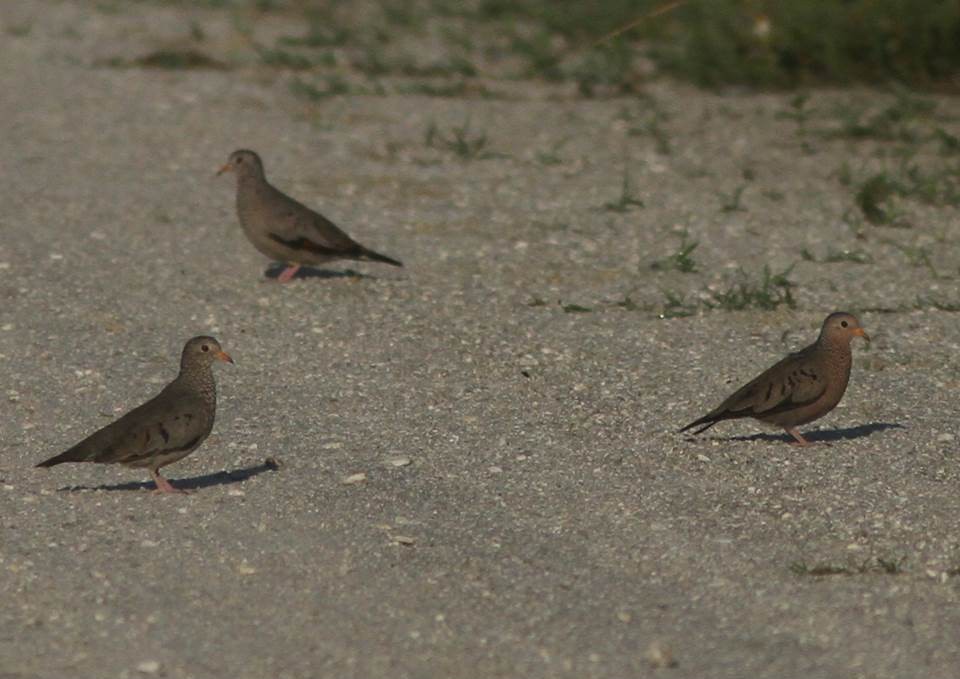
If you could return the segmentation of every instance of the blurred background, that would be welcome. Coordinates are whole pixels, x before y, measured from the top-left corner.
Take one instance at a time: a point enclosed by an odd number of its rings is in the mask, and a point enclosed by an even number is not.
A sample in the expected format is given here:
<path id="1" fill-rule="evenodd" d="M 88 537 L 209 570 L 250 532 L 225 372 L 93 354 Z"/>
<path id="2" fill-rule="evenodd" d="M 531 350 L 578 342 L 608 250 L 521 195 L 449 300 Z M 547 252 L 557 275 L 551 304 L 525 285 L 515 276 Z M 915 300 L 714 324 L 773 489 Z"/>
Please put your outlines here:
<path id="1" fill-rule="evenodd" d="M 710 88 L 736 85 L 769 88 L 899 81 L 912 87 L 954 91 L 960 55 L 960 4 L 951 0 L 782 0 L 596 0 L 473 0 L 368 1 L 274 0 L 177 0 L 164 4 L 197 10 L 214 9 L 231 12 L 236 31 L 256 41 L 255 51 L 266 65 L 302 70 L 329 69 L 331 78 L 319 92 L 343 93 L 362 84 L 341 80 L 348 71 L 366 79 L 365 87 L 379 87 L 380 79 L 396 76 L 431 78 L 413 88 L 453 94 L 487 91 L 470 83 L 473 78 L 535 78 L 574 85 L 583 97 L 635 91 L 644 78 L 663 72 Z M 276 18 L 299 19 L 301 31 L 263 38 L 256 24 Z M 203 56 L 171 53 L 153 62 L 160 67 L 203 66 Z M 103 12 L 127 10 L 135 2 L 102 0 L 94 4 Z M 198 23 L 189 35 L 198 46 L 208 37 Z M 218 52 L 216 59 L 235 60 Z"/>

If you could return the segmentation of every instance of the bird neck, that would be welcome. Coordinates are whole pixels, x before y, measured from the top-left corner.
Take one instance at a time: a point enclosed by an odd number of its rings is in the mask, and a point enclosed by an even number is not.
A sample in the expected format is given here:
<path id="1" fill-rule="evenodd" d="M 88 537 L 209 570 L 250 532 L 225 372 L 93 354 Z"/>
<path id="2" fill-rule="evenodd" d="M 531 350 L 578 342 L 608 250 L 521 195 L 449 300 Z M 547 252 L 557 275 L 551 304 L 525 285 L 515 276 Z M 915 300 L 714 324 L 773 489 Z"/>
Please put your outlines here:
<path id="1" fill-rule="evenodd" d="M 248 171 L 238 175 L 238 184 L 247 187 L 255 187 L 264 185 L 267 183 L 265 177 L 262 173 L 258 173 L 254 171 Z"/>
<path id="2" fill-rule="evenodd" d="M 201 395 L 202 398 L 212 403 L 216 403 L 216 386 L 212 370 L 210 366 L 181 366 L 181 370 L 177 380 L 186 385 Z"/>
<path id="3" fill-rule="evenodd" d="M 849 342 L 834 342 L 826 341 L 821 343 L 821 347 L 830 362 L 836 365 L 843 367 L 849 370 L 852 363 L 852 352 Z"/>

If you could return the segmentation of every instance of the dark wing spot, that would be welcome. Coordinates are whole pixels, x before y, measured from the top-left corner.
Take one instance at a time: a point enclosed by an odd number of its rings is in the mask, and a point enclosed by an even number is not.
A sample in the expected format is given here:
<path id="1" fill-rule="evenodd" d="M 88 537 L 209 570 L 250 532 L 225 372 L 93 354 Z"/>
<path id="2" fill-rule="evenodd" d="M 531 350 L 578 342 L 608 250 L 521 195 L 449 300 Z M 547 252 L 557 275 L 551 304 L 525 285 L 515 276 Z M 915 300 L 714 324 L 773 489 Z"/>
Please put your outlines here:
<path id="1" fill-rule="evenodd" d="M 770 398 L 772 393 L 773 388 L 773 384 L 771 383 L 770 383 L 767 390 L 766 395 L 764 400 L 768 402 Z"/>
<path id="2" fill-rule="evenodd" d="M 782 397 L 786 395 L 787 388 L 787 384 L 781 384 L 780 392 L 780 396 Z"/>
<path id="3" fill-rule="evenodd" d="M 170 435 L 162 424 L 159 427 L 159 431 L 165 443 L 169 443 Z"/>

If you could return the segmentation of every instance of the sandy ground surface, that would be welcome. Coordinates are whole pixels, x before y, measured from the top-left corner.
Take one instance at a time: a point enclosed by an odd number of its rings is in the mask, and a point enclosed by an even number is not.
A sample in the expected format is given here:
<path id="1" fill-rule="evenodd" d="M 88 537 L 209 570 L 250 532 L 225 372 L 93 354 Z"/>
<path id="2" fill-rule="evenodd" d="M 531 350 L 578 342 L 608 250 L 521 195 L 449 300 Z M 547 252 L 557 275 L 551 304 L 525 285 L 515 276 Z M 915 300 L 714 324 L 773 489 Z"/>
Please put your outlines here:
<path id="1" fill-rule="evenodd" d="M 953 208 L 904 203 L 912 228 L 875 226 L 857 219 L 852 189 L 837 178 L 898 164 L 880 145 L 800 132 L 784 115 L 792 95 L 707 94 L 667 82 L 649 85 L 646 98 L 583 100 L 536 83 L 509 83 L 523 95 L 497 99 L 350 95 L 309 102 L 291 94 L 289 73 L 248 64 L 226 70 L 168 71 L 103 66 L 103 59 L 141 56 L 198 21 L 218 51 L 233 43 L 223 12 L 35 1 L 0 5 L 0 137 L 4 142 L 0 194 L 0 397 L 0 678 L 81 677 L 756 677 L 952 677 L 960 670 L 960 476 L 955 435 L 960 327 L 943 305 L 956 304 L 960 227 Z M 221 402 L 213 435 L 195 455 L 165 470 L 190 496 L 153 497 L 142 471 L 92 465 L 31 468 L 150 396 L 173 376 L 184 339 L 214 333 L 238 363 L 218 368 Z M 807 430 L 826 444 L 801 451 L 751 422 L 724 423 L 696 441 L 673 433 L 779 356 L 812 340 L 825 313 L 842 308 L 858 312 L 875 342 L 856 345 L 852 383 L 840 408 Z M 406 269 L 347 263 L 282 286 L 263 276 L 270 264 L 243 239 L 233 211 L 233 180 L 213 172 L 238 146 L 260 150 L 274 184 L 323 211 L 365 244 L 405 261 Z M 796 309 L 726 311 L 701 305 L 744 269 L 754 278 L 765 263 L 776 273 L 792 265 Z M 459 126 L 468 118 L 473 133 L 486 133 L 492 157 L 470 160 L 425 144 L 426 129 Z M 889 95 L 865 91 L 813 93 L 811 128 L 832 126 L 829 112 L 843 103 L 885 106 Z M 653 101 L 664 110 L 671 154 L 629 129 Z M 697 242 L 695 273 L 655 270 L 650 264 L 676 251 L 684 231 Z M 937 99 L 942 128 L 960 134 L 958 101 Z M 642 208 L 614 211 L 626 169 Z M 665 319 L 667 292 L 693 304 L 694 316 Z M 822 261 L 834 250 L 865 253 L 868 263 Z M 742 185 L 741 209 L 721 209 Z"/>

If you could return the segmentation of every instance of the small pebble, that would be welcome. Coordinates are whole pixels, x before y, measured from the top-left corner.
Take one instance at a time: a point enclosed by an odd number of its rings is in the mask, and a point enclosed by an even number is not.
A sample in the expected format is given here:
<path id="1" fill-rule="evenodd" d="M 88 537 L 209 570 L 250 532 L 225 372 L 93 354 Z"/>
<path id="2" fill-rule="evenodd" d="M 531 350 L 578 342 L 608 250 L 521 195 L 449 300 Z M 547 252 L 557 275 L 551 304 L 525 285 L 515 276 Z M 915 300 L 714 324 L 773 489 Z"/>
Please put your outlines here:
<path id="1" fill-rule="evenodd" d="M 144 674 L 157 674 L 160 670 L 161 664 L 155 660 L 147 660 L 139 663 L 136 667 L 137 671 Z"/>
<path id="2" fill-rule="evenodd" d="M 937 436 L 936 440 L 941 443 L 950 442 L 956 439 L 954 435 L 950 433 L 942 433 Z"/>
<path id="3" fill-rule="evenodd" d="M 400 535 L 396 535 L 392 537 L 393 542 L 402 545 L 407 545 L 405 546 L 413 545 L 415 541 L 412 537 Z"/>
<path id="4" fill-rule="evenodd" d="M 367 478 L 366 474 L 361 472 L 362 473 L 356 473 L 345 477 L 342 481 L 343 484 L 348 485 L 360 483 L 366 480 Z"/>
<path id="5" fill-rule="evenodd" d="M 411 459 L 406 457 L 394 457 L 396 458 L 391 458 L 385 461 L 385 466 L 400 467 L 406 466 L 411 464 Z"/>
<path id="6" fill-rule="evenodd" d="M 649 646 L 646 652 L 646 659 L 656 668 L 664 668 L 675 667 L 677 663 L 673 656 L 672 650 L 660 640 L 654 640 Z"/>

